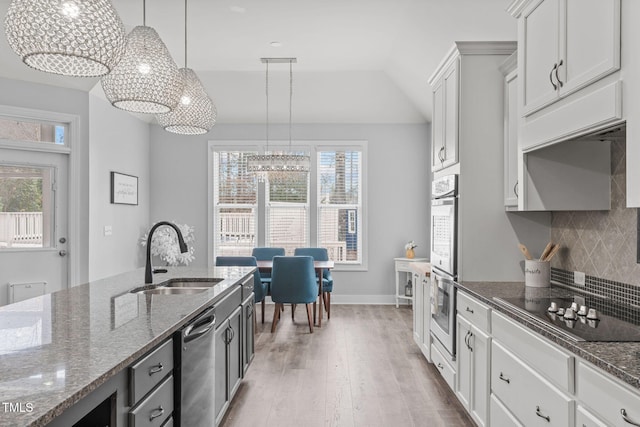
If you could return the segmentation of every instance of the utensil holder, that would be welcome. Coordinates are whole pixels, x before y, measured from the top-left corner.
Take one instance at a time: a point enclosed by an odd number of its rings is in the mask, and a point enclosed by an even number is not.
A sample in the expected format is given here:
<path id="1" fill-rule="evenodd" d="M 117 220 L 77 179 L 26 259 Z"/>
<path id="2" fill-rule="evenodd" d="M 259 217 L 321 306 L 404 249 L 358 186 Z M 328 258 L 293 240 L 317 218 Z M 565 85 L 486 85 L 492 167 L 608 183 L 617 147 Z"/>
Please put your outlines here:
<path id="1" fill-rule="evenodd" d="M 550 287 L 550 261 L 529 260 L 525 260 L 525 286 L 540 288 Z"/>

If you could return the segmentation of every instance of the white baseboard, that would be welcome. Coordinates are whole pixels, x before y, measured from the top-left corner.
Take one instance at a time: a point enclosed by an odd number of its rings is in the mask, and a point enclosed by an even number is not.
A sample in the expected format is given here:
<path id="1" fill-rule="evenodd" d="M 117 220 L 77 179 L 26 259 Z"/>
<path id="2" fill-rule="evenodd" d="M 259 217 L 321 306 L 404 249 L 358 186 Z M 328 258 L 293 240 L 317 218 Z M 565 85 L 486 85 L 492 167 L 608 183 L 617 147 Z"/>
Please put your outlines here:
<path id="1" fill-rule="evenodd" d="M 331 304 L 345 305 L 349 304 L 354 305 L 395 305 L 396 302 L 395 295 L 346 295 L 331 293 Z M 270 297 L 266 297 L 266 304 L 272 303 Z M 399 305 L 407 305 L 406 300 L 402 300 Z"/>

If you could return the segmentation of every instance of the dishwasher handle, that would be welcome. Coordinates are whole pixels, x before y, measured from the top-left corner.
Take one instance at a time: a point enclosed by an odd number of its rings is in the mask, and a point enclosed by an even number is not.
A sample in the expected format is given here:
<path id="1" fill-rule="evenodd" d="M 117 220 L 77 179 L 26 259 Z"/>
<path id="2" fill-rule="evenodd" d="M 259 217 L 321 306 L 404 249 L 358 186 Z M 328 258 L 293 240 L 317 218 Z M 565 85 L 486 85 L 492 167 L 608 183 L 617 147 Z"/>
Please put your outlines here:
<path id="1" fill-rule="evenodd" d="M 186 327 L 183 333 L 183 339 L 185 344 L 196 339 L 201 336 L 206 334 L 212 330 L 215 324 L 216 318 L 215 313 L 206 314 L 213 310 L 213 306 L 205 311 L 198 319 Z"/>

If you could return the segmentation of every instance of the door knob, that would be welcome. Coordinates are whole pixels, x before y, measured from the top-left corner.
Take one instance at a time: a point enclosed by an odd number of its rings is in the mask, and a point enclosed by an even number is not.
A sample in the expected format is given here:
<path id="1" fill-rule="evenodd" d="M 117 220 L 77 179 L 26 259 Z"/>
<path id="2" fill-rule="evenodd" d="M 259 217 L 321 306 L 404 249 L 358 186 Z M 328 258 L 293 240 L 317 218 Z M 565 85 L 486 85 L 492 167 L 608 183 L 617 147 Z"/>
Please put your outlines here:
<path id="1" fill-rule="evenodd" d="M 59 253 L 60 256 L 63 257 L 67 255 L 67 252 L 64 250 L 60 250 Z"/>
<path id="2" fill-rule="evenodd" d="M 66 243 L 66 239 L 65 237 L 61 237 L 59 240 L 60 243 L 62 244 Z"/>

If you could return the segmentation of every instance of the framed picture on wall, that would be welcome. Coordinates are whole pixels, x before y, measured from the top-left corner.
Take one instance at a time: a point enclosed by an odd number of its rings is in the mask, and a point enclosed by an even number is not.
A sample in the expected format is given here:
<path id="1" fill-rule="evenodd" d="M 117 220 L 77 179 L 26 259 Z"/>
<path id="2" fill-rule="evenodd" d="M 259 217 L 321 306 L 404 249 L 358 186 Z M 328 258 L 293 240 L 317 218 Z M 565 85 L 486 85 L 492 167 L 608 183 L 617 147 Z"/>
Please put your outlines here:
<path id="1" fill-rule="evenodd" d="M 138 205 L 138 177 L 111 171 L 111 203 L 115 204 Z"/>

